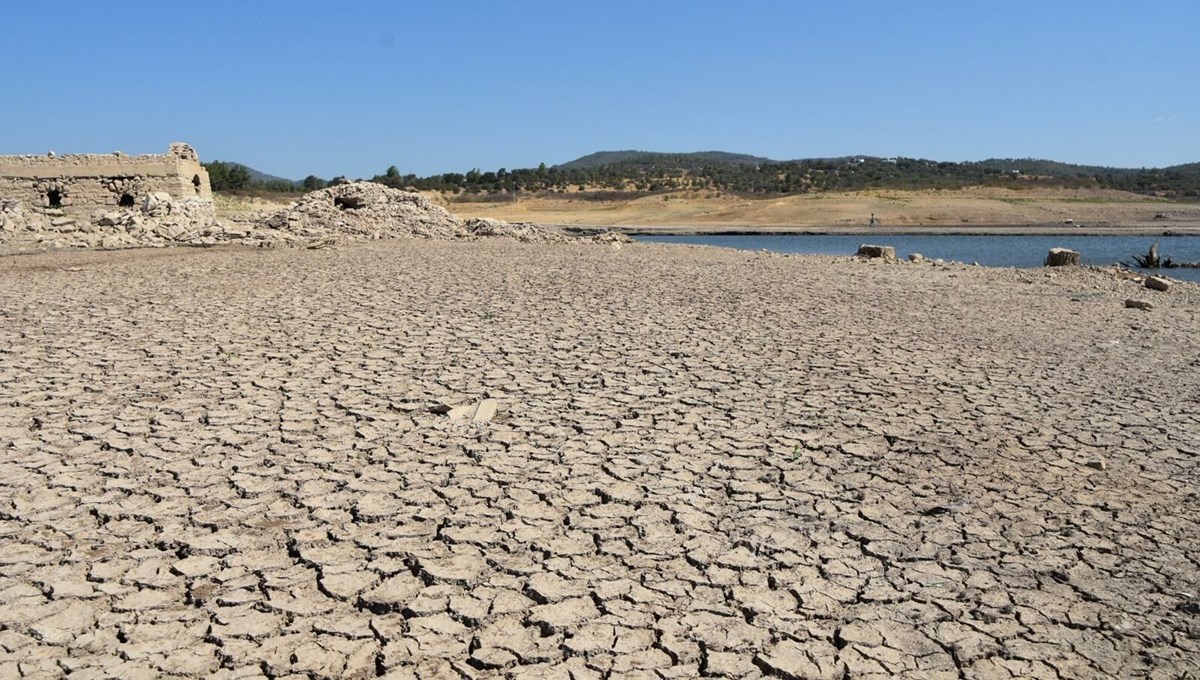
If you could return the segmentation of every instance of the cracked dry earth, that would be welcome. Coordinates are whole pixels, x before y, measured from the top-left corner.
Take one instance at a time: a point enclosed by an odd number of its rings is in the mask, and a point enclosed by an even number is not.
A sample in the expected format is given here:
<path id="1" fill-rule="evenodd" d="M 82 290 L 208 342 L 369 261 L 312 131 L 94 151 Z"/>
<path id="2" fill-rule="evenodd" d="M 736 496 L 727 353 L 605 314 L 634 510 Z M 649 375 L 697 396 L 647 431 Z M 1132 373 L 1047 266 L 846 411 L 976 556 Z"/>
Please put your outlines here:
<path id="1" fill-rule="evenodd" d="M 1151 293 L 1096 273 L 918 267 L 680 247 L 394 241 L 315 251 L 188 250 L 53 254 L 0 259 L 0 677 L 177 677 L 864 678 L 868 677 L 979 678 L 1195 677 L 1200 671 L 1200 587 L 1197 456 L 1200 452 L 1200 295 L 1189 285 L 1158 295 L 1152 312 L 1123 309 L 1124 298 Z M 430 408 L 439 398 L 469 402 L 491 397 L 500 405 L 491 423 L 456 422 Z"/>

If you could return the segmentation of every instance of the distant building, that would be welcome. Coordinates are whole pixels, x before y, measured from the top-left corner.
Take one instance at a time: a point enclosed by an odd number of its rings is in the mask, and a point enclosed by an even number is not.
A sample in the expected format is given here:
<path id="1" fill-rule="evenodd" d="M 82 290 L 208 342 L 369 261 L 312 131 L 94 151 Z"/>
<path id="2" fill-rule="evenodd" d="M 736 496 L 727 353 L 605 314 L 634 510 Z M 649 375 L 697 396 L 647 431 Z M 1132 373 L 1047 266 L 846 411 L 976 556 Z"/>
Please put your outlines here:
<path id="1" fill-rule="evenodd" d="M 212 203 L 212 194 L 209 178 L 194 149 L 186 143 L 172 143 L 167 153 L 162 155 L 88 154 L 0 156 L 0 199 L 19 201 L 34 209 L 61 210 L 64 214 L 84 217 L 99 210 L 109 211 L 120 208 L 134 208 L 153 193 L 167 193 L 175 201 L 194 200 Z"/>

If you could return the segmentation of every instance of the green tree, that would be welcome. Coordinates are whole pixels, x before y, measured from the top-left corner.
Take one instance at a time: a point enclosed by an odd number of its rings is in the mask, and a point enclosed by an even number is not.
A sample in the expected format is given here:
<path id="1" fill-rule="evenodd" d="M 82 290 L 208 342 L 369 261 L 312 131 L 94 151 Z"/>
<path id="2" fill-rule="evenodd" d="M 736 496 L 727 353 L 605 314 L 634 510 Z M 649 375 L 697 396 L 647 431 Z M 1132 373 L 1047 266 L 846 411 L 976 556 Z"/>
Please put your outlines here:
<path id="1" fill-rule="evenodd" d="M 217 160 L 202 165 L 208 172 L 211 186 L 214 191 L 241 191 L 249 188 L 252 183 L 252 179 L 246 167 L 236 163 L 230 163 Z"/>
<path id="2" fill-rule="evenodd" d="M 327 185 L 326 181 L 314 175 L 310 175 L 303 180 L 303 188 L 307 191 L 312 191 L 322 189 Z"/>

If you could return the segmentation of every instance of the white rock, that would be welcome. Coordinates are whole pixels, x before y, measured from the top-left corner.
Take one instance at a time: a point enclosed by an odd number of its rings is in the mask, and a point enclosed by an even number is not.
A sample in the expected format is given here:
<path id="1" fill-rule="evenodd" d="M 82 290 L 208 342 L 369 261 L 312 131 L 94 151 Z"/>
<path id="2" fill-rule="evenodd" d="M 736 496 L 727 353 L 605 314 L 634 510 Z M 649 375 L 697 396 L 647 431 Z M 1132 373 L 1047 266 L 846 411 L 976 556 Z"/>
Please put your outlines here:
<path id="1" fill-rule="evenodd" d="M 896 260 L 895 248 L 890 246 L 885 246 L 866 244 L 860 244 L 855 255 L 869 259 L 881 258 L 887 260 Z"/>

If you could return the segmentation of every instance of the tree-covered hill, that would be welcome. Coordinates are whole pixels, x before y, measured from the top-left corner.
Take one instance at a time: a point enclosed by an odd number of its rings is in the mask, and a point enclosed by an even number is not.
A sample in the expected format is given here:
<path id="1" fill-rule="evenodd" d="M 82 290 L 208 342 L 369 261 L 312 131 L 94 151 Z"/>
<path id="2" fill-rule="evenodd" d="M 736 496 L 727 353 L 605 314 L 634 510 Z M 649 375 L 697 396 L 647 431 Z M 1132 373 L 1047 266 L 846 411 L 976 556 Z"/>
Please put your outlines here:
<path id="1" fill-rule="evenodd" d="M 569 171 L 593 169 L 613 165 L 638 165 L 652 167 L 670 167 L 682 169 L 693 169 L 715 164 L 750 165 L 773 162 L 768 158 L 718 151 L 711 151 L 684 153 L 667 153 L 627 150 L 596 152 L 554 167 L 560 170 Z"/>
<path id="2" fill-rule="evenodd" d="M 923 190 L 982 186 L 1020 189 L 1035 187 L 1113 189 L 1171 198 L 1200 199 L 1200 162 L 1169 167 L 1136 169 L 1078 165 L 1040 159 L 989 159 L 981 161 L 956 162 L 898 157 L 854 156 L 777 161 L 750 155 L 715 151 L 691 153 L 662 153 L 638 151 L 598 152 L 557 166 L 491 171 L 472 169 L 464 173 L 446 173 L 424 177 L 401 173 L 394 165 L 371 180 L 392 187 L 446 192 L 481 198 L 511 196 L 519 192 L 560 193 L 583 199 L 601 199 L 671 191 L 716 191 L 769 195 L 876 189 Z M 215 191 L 293 191 L 320 188 L 327 182 L 312 175 L 300 183 L 267 176 L 257 178 L 245 165 L 218 161 L 207 164 Z"/>
<path id="3" fill-rule="evenodd" d="M 478 168 L 464 173 L 448 173 L 426 177 L 390 172 L 372 179 L 392 186 L 470 194 L 510 195 L 514 192 L 569 192 L 581 198 L 609 198 L 616 192 L 631 194 L 687 190 L 716 190 L 748 194 L 786 194 L 873 189 L 954 189 L 978 186 L 1019 188 L 1042 187 L 1114 189 L 1173 198 L 1200 198 L 1200 162 L 1160 169 L 1131 169 L 1076 165 L 1040 159 L 991 159 L 975 162 L 958 162 L 864 156 L 777 161 L 748 155 L 719 152 L 676 154 L 629 151 L 596 153 L 558 166 L 481 172 Z"/>
<path id="4" fill-rule="evenodd" d="M 212 189 L 219 192 L 263 191 L 278 192 L 292 192 L 300 190 L 300 183 L 261 172 L 240 163 L 215 160 L 201 164 L 208 172 Z"/>

